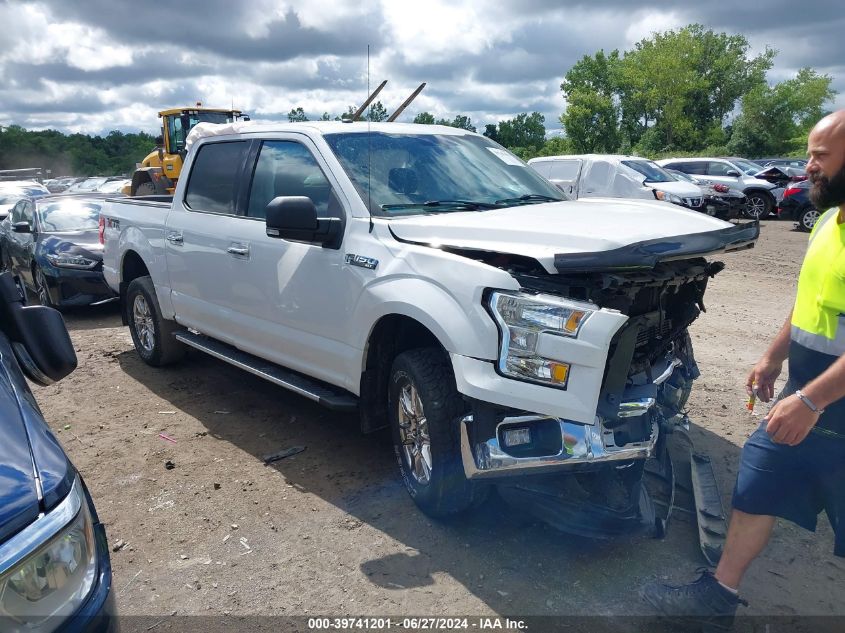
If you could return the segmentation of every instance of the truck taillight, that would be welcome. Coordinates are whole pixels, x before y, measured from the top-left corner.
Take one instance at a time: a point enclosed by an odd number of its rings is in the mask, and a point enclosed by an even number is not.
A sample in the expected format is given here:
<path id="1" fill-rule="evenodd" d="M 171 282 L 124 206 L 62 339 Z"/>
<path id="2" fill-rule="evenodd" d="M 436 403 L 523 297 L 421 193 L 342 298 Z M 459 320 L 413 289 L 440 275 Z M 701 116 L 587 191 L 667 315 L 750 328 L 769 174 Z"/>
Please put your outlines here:
<path id="1" fill-rule="evenodd" d="M 795 187 L 790 187 L 785 190 L 783 196 L 785 198 L 797 194 L 801 191 L 801 188 Z"/>
<path id="2" fill-rule="evenodd" d="M 100 245 L 104 245 L 104 238 L 105 220 L 102 215 L 99 217 L 98 228 L 98 237 Z"/>

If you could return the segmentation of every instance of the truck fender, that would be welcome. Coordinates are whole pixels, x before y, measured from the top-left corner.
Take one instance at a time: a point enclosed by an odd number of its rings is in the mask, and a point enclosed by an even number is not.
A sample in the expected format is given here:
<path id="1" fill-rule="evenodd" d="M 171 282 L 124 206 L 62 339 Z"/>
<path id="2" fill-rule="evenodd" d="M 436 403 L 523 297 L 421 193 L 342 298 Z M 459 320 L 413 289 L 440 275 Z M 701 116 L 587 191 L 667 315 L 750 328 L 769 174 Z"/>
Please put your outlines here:
<path id="1" fill-rule="evenodd" d="M 391 315 L 400 315 L 413 319 L 428 329 L 437 339 L 447 352 L 473 357 L 494 360 L 498 355 L 498 330 L 493 320 L 484 309 L 481 296 L 482 288 L 478 288 L 478 296 L 472 298 L 472 305 L 462 304 L 443 287 L 424 279 L 404 277 L 373 284 L 358 303 L 352 316 L 352 324 L 362 324 L 354 330 L 354 346 L 362 351 L 361 364 L 362 370 L 366 359 L 365 349 L 375 327 L 381 318 Z"/>
<path id="2" fill-rule="evenodd" d="M 140 258 L 150 275 L 154 285 L 162 316 L 166 319 L 174 319 L 175 314 L 170 295 L 169 280 L 166 267 L 164 243 L 164 230 L 160 229 L 150 236 L 148 228 L 146 233 L 137 227 L 129 226 L 120 234 L 118 248 L 122 254 L 119 266 L 120 281 L 121 287 L 128 285 L 134 277 L 130 278 L 125 277 L 127 258 L 131 256 Z"/>

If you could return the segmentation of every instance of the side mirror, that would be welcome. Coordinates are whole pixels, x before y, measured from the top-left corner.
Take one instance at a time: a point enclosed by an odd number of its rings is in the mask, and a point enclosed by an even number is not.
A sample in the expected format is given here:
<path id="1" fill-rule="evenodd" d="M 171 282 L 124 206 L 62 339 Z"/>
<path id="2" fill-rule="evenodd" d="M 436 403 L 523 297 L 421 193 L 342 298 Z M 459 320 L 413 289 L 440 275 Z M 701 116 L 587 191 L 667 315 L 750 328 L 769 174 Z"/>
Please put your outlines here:
<path id="1" fill-rule="evenodd" d="M 726 176 L 739 178 L 741 174 L 737 171 L 732 169 L 726 172 Z"/>
<path id="2" fill-rule="evenodd" d="M 342 222 L 340 218 L 331 217 L 325 218 L 317 218 L 317 210 L 312 200 L 304 196 L 279 196 L 270 201 L 265 209 L 266 233 L 268 237 L 280 238 L 298 242 L 317 243 L 329 248 L 339 248 L 342 231 Z"/>
<path id="3" fill-rule="evenodd" d="M 29 222 L 24 221 L 20 221 L 13 224 L 12 227 L 13 232 L 17 233 L 30 234 L 32 233 L 32 228 Z"/>
<path id="4" fill-rule="evenodd" d="M 9 338 L 16 357 L 21 368 L 30 379 L 42 385 L 48 385 L 63 378 L 73 371 L 77 365 L 76 355 L 62 316 L 57 310 L 43 306 L 24 306 L 22 296 L 11 273 L 0 273 L 0 325 Z"/>

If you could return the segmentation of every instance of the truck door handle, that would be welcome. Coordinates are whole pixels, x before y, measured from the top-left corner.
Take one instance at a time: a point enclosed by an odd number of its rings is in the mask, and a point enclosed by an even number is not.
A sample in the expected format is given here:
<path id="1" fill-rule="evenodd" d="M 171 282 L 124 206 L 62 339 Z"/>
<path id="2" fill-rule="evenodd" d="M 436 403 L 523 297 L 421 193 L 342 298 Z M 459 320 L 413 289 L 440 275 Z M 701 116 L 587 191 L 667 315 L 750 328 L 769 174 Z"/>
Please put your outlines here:
<path id="1" fill-rule="evenodd" d="M 248 256 L 250 251 L 248 246 L 238 245 L 233 245 L 227 248 L 227 253 L 238 256 L 244 256 L 244 257 Z"/>
<path id="2" fill-rule="evenodd" d="M 175 233 L 170 233 L 166 235 L 166 240 L 172 244 L 179 245 L 183 244 L 183 236 L 181 233 L 177 233 L 173 232 Z"/>

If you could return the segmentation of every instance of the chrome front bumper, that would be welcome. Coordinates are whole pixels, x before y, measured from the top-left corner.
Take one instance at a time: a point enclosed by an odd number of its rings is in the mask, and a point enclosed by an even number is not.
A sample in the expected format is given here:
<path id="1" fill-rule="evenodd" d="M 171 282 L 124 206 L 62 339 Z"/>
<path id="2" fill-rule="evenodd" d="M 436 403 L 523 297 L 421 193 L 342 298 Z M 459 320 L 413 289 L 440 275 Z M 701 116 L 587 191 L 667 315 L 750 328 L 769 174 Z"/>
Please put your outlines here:
<path id="1" fill-rule="evenodd" d="M 646 442 L 632 443 L 620 448 L 615 445 L 613 431 L 603 429 L 599 419 L 592 426 L 544 416 L 529 415 L 508 417 L 501 421 L 498 427 L 553 420 L 559 424 L 563 448 L 556 454 L 527 457 L 516 457 L 508 453 L 500 447 L 498 430 L 493 438 L 472 445 L 469 438 L 468 425 L 473 424 L 473 415 L 467 415 L 460 422 L 462 460 L 465 474 L 468 479 L 493 478 L 514 475 L 532 474 L 565 469 L 576 464 L 597 463 L 636 459 L 645 459 L 652 456 L 659 432 L 658 424 L 653 421 L 651 436 Z M 628 416 L 641 415 L 654 404 L 654 400 L 641 403 L 642 409 L 635 413 L 632 405 L 627 412 Z"/>

